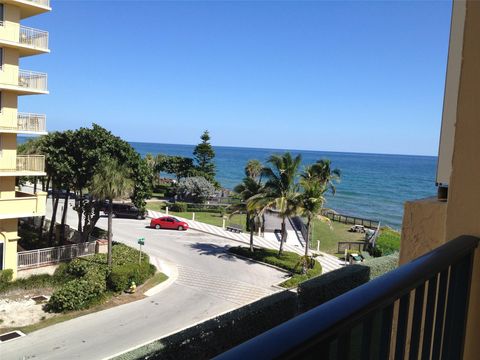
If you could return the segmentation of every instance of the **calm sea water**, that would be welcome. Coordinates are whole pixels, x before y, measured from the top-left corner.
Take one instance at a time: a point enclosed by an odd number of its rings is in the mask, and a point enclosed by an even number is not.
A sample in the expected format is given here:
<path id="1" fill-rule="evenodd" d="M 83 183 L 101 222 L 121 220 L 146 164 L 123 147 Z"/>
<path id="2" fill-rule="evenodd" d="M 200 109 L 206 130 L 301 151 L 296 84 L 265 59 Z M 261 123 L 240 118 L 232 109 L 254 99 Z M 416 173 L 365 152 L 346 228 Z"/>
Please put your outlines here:
<path id="1" fill-rule="evenodd" d="M 400 230 L 403 213 L 403 205 L 405 201 L 436 195 L 435 185 L 436 157 L 424 156 L 390 155 L 311 151 L 289 150 L 294 155 L 301 153 L 304 165 L 310 164 L 322 158 L 327 158 L 331 160 L 333 166 L 339 168 L 342 172 L 342 180 L 337 186 L 336 196 L 327 195 L 327 207 L 345 214 L 378 220 L 385 224 Z M 225 187 L 231 189 L 240 182 L 244 176 L 244 166 L 248 160 L 253 159 L 264 161 L 272 154 L 280 154 L 288 150 L 227 147 L 215 147 L 216 154 L 215 161 L 217 169 L 217 180 Z M 155 154 L 162 153 L 170 155 L 192 156 L 194 145 L 163 144 L 131 142 L 132 146 L 143 156 L 149 153 Z M 27 138 L 19 137 L 19 142 L 24 142 Z"/>
<path id="2" fill-rule="evenodd" d="M 403 213 L 403 203 L 407 200 L 416 199 L 434 195 L 436 191 L 435 185 L 436 157 L 424 156 L 389 155 L 289 150 L 294 154 L 301 153 L 305 165 L 313 163 L 318 160 L 324 158 L 330 159 L 333 165 L 342 171 L 342 180 L 337 186 L 336 196 L 328 195 L 326 206 L 342 213 L 373 219 L 378 219 L 383 223 L 399 229 L 401 225 Z M 244 166 L 248 160 L 253 159 L 264 161 L 272 154 L 280 154 L 287 150 L 225 147 L 215 147 L 216 155 L 215 161 L 217 168 L 217 180 L 226 188 L 232 188 L 241 181 L 244 176 Z M 143 156 L 148 153 L 156 154 L 161 153 L 171 155 L 192 156 L 194 145 L 157 144 L 132 142 L 131 145 Z"/>

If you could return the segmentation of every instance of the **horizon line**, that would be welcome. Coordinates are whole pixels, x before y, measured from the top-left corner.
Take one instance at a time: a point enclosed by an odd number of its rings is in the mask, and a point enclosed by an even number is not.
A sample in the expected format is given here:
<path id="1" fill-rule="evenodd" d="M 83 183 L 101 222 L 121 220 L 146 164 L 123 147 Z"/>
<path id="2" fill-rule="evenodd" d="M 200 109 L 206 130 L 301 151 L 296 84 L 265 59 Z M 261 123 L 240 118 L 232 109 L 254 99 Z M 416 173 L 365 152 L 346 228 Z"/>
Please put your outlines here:
<path id="1" fill-rule="evenodd" d="M 323 150 L 301 149 L 290 149 L 280 148 L 260 147 L 241 146 L 221 145 L 216 145 L 212 144 L 213 147 L 222 148 L 236 148 L 254 150 L 271 150 L 275 151 L 304 152 L 314 152 L 337 153 L 350 154 L 373 155 L 403 156 L 429 157 L 438 158 L 438 155 L 416 154 L 383 153 L 368 152 L 350 151 L 343 151 Z M 198 144 L 191 144 L 171 143 L 140 141 L 126 140 L 127 142 L 132 143 L 150 144 L 161 145 L 172 145 L 191 146 L 195 146 Z"/>

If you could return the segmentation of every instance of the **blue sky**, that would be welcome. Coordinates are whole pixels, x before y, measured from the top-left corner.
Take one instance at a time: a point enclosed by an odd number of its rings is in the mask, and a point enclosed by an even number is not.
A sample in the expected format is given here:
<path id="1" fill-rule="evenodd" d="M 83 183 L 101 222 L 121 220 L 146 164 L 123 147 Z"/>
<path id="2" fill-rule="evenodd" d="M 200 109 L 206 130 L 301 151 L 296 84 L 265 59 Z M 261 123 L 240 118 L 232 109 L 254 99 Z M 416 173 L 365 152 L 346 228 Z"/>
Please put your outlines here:
<path id="1" fill-rule="evenodd" d="M 50 95 L 22 97 L 19 103 L 21 111 L 47 113 L 49 130 L 60 130 L 98 123 L 129 141 L 195 144 L 204 128 L 211 131 L 213 145 L 362 152 L 436 155 L 440 127 L 451 8 L 450 1 L 355 1 L 351 2 L 331 1 L 230 1 L 186 2 L 138 1 L 52 1 L 52 13 L 25 20 L 24 24 L 50 31 L 51 54 L 21 59 L 21 68 L 48 72 Z"/>

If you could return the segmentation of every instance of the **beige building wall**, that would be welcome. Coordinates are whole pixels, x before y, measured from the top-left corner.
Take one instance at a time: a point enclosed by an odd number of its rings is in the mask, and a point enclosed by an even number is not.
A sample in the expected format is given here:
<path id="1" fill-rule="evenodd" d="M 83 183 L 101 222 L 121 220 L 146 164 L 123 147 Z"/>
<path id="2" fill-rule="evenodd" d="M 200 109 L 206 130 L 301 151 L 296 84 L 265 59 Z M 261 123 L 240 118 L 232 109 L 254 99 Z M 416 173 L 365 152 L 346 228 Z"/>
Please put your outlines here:
<path id="1" fill-rule="evenodd" d="M 0 243 L 3 243 L 4 249 L 4 258 L 3 260 L 5 269 L 12 269 L 14 272 L 14 278 L 16 278 L 17 270 L 17 242 L 18 238 L 17 231 L 17 227 L 18 219 L 7 219 L 5 220 L 0 220 Z"/>
<path id="2" fill-rule="evenodd" d="M 18 50 L 10 48 L 3 48 L 3 63 L 0 72 L 0 83 L 14 85 L 14 86 L 18 85 L 19 73 L 19 54 Z"/>
<path id="3" fill-rule="evenodd" d="M 2 26 L 0 26 L 0 38 L 6 40 L 14 42 L 19 42 L 20 26 L 20 9 L 17 7 L 12 5 L 4 4 L 4 21 Z"/>
<path id="4" fill-rule="evenodd" d="M 0 112 L 0 129 L 10 129 L 14 130 L 17 129 L 17 121 L 18 109 L 17 111 L 18 103 L 18 97 L 17 95 L 7 91 L 2 91 L 0 94 L 1 97 L 0 101 L 2 105 Z"/>
<path id="5" fill-rule="evenodd" d="M 461 235 L 472 235 L 480 237 L 480 1 L 468 0 L 466 6 L 466 11 L 460 83 L 458 94 L 451 177 L 449 183 L 448 198 L 447 202 L 441 202 L 435 199 L 423 200 L 406 203 L 402 231 L 400 262 L 405 263 L 425 253 L 447 241 L 451 240 Z M 480 250 L 477 249 L 475 256 L 470 302 L 468 317 L 464 359 L 480 359 Z"/>
<path id="6" fill-rule="evenodd" d="M 22 117 L 22 129 L 18 129 L 18 97 L 20 93 L 26 94 L 46 93 L 46 89 L 41 85 L 36 85 L 41 91 L 31 90 L 27 91 L 26 87 L 29 83 L 19 85 L 19 62 L 21 57 L 49 51 L 45 47 L 42 51 L 25 50 L 25 46 L 35 47 L 30 44 L 25 44 L 25 39 L 29 39 L 29 34 L 24 34 L 25 38 L 19 48 L 21 17 L 29 16 L 49 11 L 45 8 L 39 9 L 36 2 L 27 2 L 23 4 L 13 3 L 4 4 L 4 21 L 0 23 L 0 41 L 2 48 L 2 61 L 0 65 L 0 93 L 1 97 L 0 122 L 0 242 L 3 248 L 3 269 L 13 269 L 15 278 L 17 271 L 17 226 L 19 217 L 40 216 L 45 215 L 46 193 L 38 192 L 34 195 L 16 191 L 16 177 L 30 172 L 43 174 L 43 171 L 36 171 L 35 159 L 27 158 L 22 167 L 22 173 L 17 168 L 17 136 L 15 131 L 20 130 L 25 131 L 25 123 L 33 119 Z M 34 126 L 26 129 L 31 133 L 44 133 L 44 128 L 37 130 Z M 45 37 L 45 32 L 37 32 L 41 34 Z M 18 6 L 22 6 L 23 14 Z M 47 45 L 46 40 L 42 45 Z"/>

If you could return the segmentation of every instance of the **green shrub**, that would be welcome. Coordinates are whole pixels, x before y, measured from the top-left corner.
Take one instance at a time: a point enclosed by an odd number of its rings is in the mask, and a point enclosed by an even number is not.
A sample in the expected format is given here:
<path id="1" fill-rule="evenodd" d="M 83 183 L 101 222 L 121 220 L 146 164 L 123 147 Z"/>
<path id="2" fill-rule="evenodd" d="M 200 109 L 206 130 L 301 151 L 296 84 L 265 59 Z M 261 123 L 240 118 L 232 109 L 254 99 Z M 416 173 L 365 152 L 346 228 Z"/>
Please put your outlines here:
<path id="1" fill-rule="evenodd" d="M 385 227 L 380 230 L 380 234 L 376 240 L 376 243 L 374 253 L 372 256 L 377 256 L 375 257 L 389 255 L 399 251 L 400 247 L 400 233 L 388 227 Z"/>
<path id="2" fill-rule="evenodd" d="M 299 309 L 302 313 L 303 312 L 322 304 L 344 293 L 369 281 L 370 268 L 362 265 L 351 265 L 330 272 L 318 277 L 306 281 L 298 285 Z"/>
<path id="3" fill-rule="evenodd" d="M 278 255 L 278 251 L 276 250 L 261 248 L 255 248 L 253 254 L 248 248 L 239 246 L 241 247 L 234 247 L 229 249 L 229 251 L 235 254 L 282 268 L 292 273 L 292 277 L 279 285 L 286 288 L 291 288 L 296 286 L 301 282 L 322 274 L 322 267 L 320 263 L 313 259 L 309 260 L 310 265 L 306 274 L 302 274 L 303 267 L 302 266 L 302 256 L 292 252 L 284 251 L 281 256 Z"/>
<path id="4" fill-rule="evenodd" d="M 11 269 L 6 269 L 4 270 L 0 270 L 0 291 L 1 291 L 6 288 L 7 288 L 8 284 L 12 281 L 13 275 L 13 270 Z"/>
<path id="5" fill-rule="evenodd" d="M 159 359 L 170 360 L 209 359 L 290 319 L 296 315 L 297 305 L 295 292 L 285 291 L 270 296 L 240 308 L 186 329 L 162 339 L 143 346 L 115 358 L 116 360 L 131 359 Z"/>
<path id="6" fill-rule="evenodd" d="M 361 264 L 370 268 L 370 279 L 373 279 L 382 275 L 398 267 L 399 255 L 398 253 L 393 253 L 393 254 L 381 257 L 373 258 L 365 261 Z"/>
<path id="7" fill-rule="evenodd" d="M 53 312 L 61 312 L 84 309 L 88 307 L 99 300 L 104 293 L 106 289 L 105 279 L 95 275 L 87 275 L 87 276 L 77 279 L 72 280 L 63 285 L 61 288 L 54 292 L 46 305 L 46 310 Z"/>
<path id="8" fill-rule="evenodd" d="M 108 287 L 115 291 L 120 291 L 126 288 L 125 284 L 132 280 L 139 284 L 144 282 L 155 273 L 155 267 L 149 263 L 149 259 L 147 255 L 143 253 L 142 259 L 142 263 L 138 265 L 139 251 L 123 244 L 118 243 L 114 243 L 112 250 L 112 261 L 114 266 L 111 273 L 107 266 L 107 254 L 97 254 L 72 260 L 69 264 L 57 269 L 55 275 L 63 278 L 64 285 L 54 292 L 47 305 L 48 310 L 54 312 L 60 312 L 83 309 L 101 300 L 105 295 L 107 288 L 107 278 L 108 280 Z"/>
<path id="9" fill-rule="evenodd" d="M 174 212 L 186 212 L 188 207 L 187 203 L 183 202 L 177 202 L 169 205 L 169 210 L 173 211 Z"/>
<path id="10" fill-rule="evenodd" d="M 155 273 L 155 268 L 153 265 L 143 262 L 140 264 L 125 264 L 121 266 L 114 266 L 107 279 L 107 284 L 109 289 L 113 291 L 118 292 L 126 290 L 130 285 L 133 280 L 137 285 L 142 284 Z"/>

